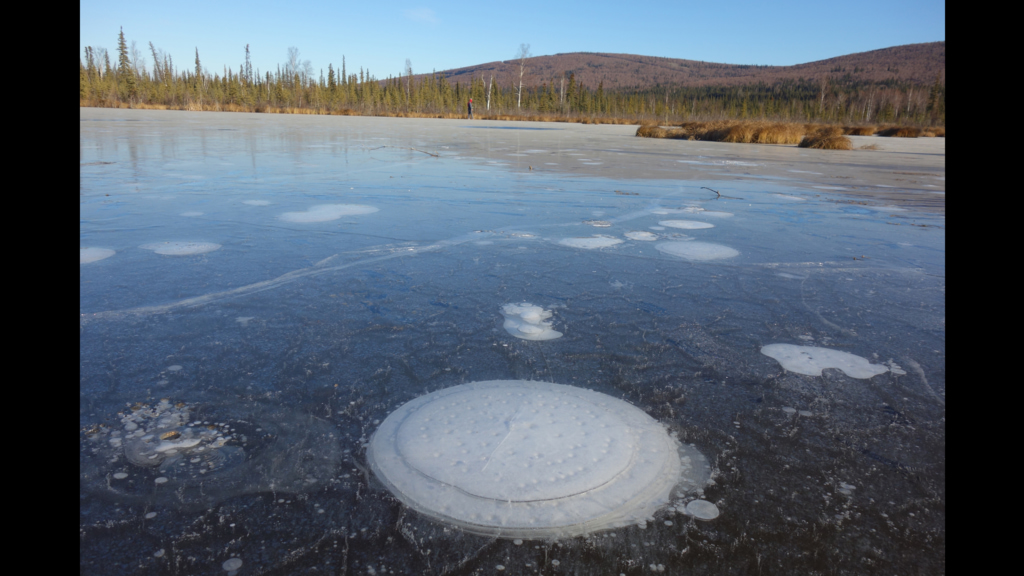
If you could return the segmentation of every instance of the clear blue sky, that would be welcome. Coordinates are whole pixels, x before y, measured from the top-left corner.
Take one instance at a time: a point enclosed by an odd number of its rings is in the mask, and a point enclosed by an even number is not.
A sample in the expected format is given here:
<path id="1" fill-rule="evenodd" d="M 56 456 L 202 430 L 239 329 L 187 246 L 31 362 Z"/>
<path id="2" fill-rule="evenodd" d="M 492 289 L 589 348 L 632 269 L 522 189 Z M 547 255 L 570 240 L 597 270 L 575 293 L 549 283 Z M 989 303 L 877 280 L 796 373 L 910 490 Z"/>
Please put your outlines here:
<path id="1" fill-rule="evenodd" d="M 161 3 L 118 0 L 80 0 L 80 59 L 84 46 L 105 47 L 116 65 L 117 35 L 122 26 L 129 45 L 133 39 L 152 70 L 149 43 L 171 55 L 178 70 L 193 68 L 196 47 L 204 69 L 221 75 L 225 64 L 237 72 L 249 43 L 253 67 L 265 72 L 287 62 L 288 47 L 298 47 L 301 60 L 309 60 L 316 76 L 331 63 L 339 69 L 344 54 L 349 74 L 365 67 L 379 79 L 400 74 L 408 57 L 416 74 L 514 58 L 521 43 L 528 43 L 534 56 L 576 52 L 626 53 L 737 64 L 790 65 L 898 45 L 945 40 L 945 2 L 940 0 L 858 0 L 854 2 L 792 1 L 611 1 L 567 2 L 556 0 L 445 2 L 412 0 L 354 1 L 277 1 L 179 0 Z"/>

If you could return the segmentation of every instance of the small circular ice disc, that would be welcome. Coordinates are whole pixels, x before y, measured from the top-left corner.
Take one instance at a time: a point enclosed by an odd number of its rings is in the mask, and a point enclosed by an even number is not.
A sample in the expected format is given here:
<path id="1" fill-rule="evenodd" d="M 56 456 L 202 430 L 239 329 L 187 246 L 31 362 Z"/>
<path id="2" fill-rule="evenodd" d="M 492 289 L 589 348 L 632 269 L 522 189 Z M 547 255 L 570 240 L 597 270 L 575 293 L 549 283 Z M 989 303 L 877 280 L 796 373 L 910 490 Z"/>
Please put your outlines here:
<path id="1" fill-rule="evenodd" d="M 719 516 L 719 510 L 715 504 L 707 501 L 698 499 L 692 501 L 687 504 L 685 510 L 687 514 L 696 518 L 704 520 L 711 520 Z"/>
<path id="2" fill-rule="evenodd" d="M 370 442 L 368 460 L 377 477 L 405 504 L 427 515 L 479 533 L 510 537 L 555 537 L 573 535 L 630 524 L 647 517 L 668 502 L 674 488 L 693 489 L 707 480 L 707 460 L 692 447 L 679 445 L 659 423 L 631 404 L 591 390 L 543 382 L 519 381 L 485 381 L 453 387 L 422 396 L 398 408 L 384 420 Z"/>

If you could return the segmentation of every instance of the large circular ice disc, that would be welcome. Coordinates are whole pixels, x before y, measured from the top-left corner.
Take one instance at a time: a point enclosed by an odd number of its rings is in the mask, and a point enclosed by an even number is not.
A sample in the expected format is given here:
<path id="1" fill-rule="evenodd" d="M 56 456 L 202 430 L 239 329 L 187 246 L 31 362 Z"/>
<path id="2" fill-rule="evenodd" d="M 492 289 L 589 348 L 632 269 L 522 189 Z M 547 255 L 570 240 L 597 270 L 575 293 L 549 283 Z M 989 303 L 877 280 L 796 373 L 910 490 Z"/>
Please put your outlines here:
<path id="1" fill-rule="evenodd" d="M 706 458 L 692 447 L 678 443 L 661 424 L 631 404 L 592 390 L 550 383 L 518 380 L 476 382 L 432 392 L 400 406 L 381 423 L 369 443 L 367 460 L 376 477 L 403 503 L 426 515 L 478 533 L 507 537 L 549 538 L 576 535 L 635 523 L 648 518 L 669 502 L 674 491 L 689 492 L 701 487 L 710 475 Z"/>
<path id="2" fill-rule="evenodd" d="M 517 502 L 547 500 L 578 494 L 604 485 L 627 468 L 637 447 L 628 427 L 614 412 L 578 396 L 567 390 L 535 390 L 518 388 L 492 389 L 465 389 L 427 403 L 407 415 L 397 431 L 397 448 L 408 464 L 422 474 L 481 497 Z"/>

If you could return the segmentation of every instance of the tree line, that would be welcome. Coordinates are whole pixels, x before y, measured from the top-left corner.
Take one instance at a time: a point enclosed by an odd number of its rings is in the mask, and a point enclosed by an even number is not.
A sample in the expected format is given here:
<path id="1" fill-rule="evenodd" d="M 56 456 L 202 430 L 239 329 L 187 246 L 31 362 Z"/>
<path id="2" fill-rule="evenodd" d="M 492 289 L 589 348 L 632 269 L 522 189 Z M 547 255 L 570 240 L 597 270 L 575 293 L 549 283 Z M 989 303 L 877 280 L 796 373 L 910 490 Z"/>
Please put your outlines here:
<path id="1" fill-rule="evenodd" d="M 134 41 L 129 48 L 122 29 L 118 37 L 116 65 L 104 48 L 86 47 L 80 62 L 80 106 L 155 107 L 196 110 L 293 111 L 371 115 L 451 116 L 465 113 L 467 99 L 473 98 L 477 116 L 528 117 L 547 116 L 570 120 L 620 119 L 633 121 L 658 120 L 669 124 L 688 120 L 753 119 L 807 122 L 945 125 L 945 84 L 939 76 L 931 86 L 894 81 L 872 82 L 857 81 L 850 74 L 734 86 L 686 86 L 672 85 L 606 90 L 601 83 L 592 88 L 576 81 L 574 72 L 533 82 L 532 87 L 478 76 L 467 83 L 451 82 L 441 73 L 415 75 L 407 59 L 404 74 L 379 80 L 366 69 L 349 72 L 344 56 L 339 70 L 331 64 L 316 77 L 308 61 L 300 61 L 298 50 L 290 47 L 287 62 L 273 71 L 252 70 L 248 45 L 238 71 L 225 67 L 222 73 L 211 73 L 202 66 L 197 48 L 193 67 L 178 68 L 170 56 L 149 43 L 151 66 Z"/>

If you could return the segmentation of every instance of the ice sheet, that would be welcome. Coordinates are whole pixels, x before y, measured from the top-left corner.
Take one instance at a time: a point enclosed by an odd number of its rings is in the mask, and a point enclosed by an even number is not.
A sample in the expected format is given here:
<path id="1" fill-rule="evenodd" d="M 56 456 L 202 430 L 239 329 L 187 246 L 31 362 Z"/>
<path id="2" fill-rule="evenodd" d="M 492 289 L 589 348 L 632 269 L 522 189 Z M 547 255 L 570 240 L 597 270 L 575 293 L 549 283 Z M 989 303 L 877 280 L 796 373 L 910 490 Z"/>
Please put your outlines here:
<path id="1" fill-rule="evenodd" d="M 770 572 L 819 573 L 837 565 L 852 573 L 941 573 L 945 571 L 945 197 L 911 180 L 944 186 L 944 143 L 881 143 L 893 150 L 851 151 L 841 157 L 790 147 L 634 138 L 636 126 L 96 109 L 81 109 L 80 245 L 117 251 L 113 257 L 80 266 L 80 574 L 221 573 L 225 562 L 240 557 L 243 573 L 428 574 L 490 572 L 500 563 L 510 573 L 634 574 L 659 565 L 679 574 Z M 368 466 L 366 451 L 373 434 L 391 413 L 424 394 L 485 380 L 543 381 L 587 389 L 630 403 L 709 461 L 711 480 L 629 525 L 556 541 L 491 538 L 423 515 L 394 498 Z M 188 457 L 148 468 L 131 462 L 124 451 L 137 440 L 122 419 L 163 399 L 195 407 L 189 423 L 225 438 L 222 448 L 185 454 L 206 444 L 137 453 Z M 827 368 L 819 377 L 794 373 L 759 350 L 780 342 L 847 352 L 887 370 L 866 380 Z M 560 338 L 541 342 L 512 337 L 503 327 L 502 304 L 526 302 L 551 313 Z M 379 211 L 318 222 L 286 222 L 278 216 L 323 205 L 373 206 Z M 198 256 L 162 256 L 138 246 L 174 240 L 212 242 L 222 247 Z M 714 229 L 659 229 L 657 243 L 626 236 L 676 218 L 714 221 Z M 657 247 L 724 245 L 738 255 L 696 262 Z M 558 242 L 599 233 L 620 243 L 597 249 L 571 248 Z M 695 499 L 712 503 L 721 514 L 705 523 L 684 514 Z M 798 195 L 806 202 L 785 201 L 774 194 Z"/>

